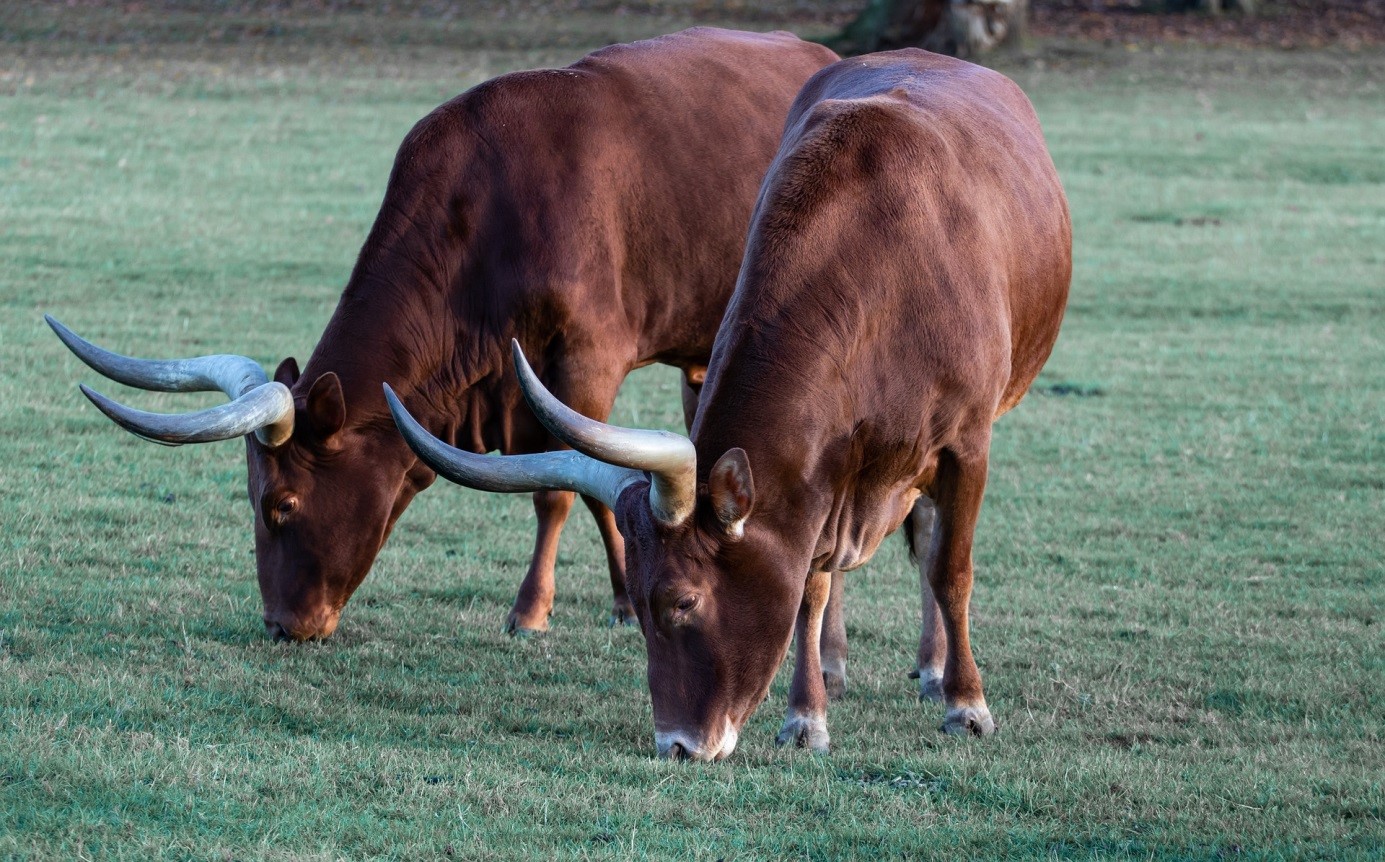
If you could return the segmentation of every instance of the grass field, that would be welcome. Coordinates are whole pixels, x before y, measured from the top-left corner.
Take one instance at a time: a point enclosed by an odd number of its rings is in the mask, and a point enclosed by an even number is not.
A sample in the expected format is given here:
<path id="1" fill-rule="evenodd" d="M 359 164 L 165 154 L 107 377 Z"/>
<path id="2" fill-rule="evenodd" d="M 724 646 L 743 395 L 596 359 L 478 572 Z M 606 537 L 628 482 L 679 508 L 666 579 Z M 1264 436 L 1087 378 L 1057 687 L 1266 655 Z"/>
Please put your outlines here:
<path id="1" fill-rule="evenodd" d="M 242 351 L 267 364 L 312 350 L 378 205 L 395 146 L 412 123 L 442 99 L 506 69 L 565 62 L 602 42 L 681 26 L 682 18 L 582 13 L 548 34 L 532 21 L 491 18 L 392 27 L 357 16 L 268 33 L 237 19 L 224 40 L 189 16 L 114 18 L 102 11 L 36 6 L 0 24 L 0 859 L 406 859 L 1385 858 L 1385 90 L 1385 58 L 1328 53 L 1132 52 L 1059 44 L 1005 67 L 1035 100 L 1074 208 L 1077 271 L 1063 337 L 1033 395 L 998 425 L 988 498 L 978 537 L 974 643 L 1001 735 L 985 742 L 941 737 L 939 707 L 917 704 L 908 671 L 917 640 L 917 578 L 897 538 L 849 581 L 850 693 L 830 711 L 834 750 L 828 758 L 774 749 L 787 673 L 727 763 L 691 766 L 656 761 L 639 631 L 604 627 L 609 597 L 597 533 L 583 515 L 570 521 L 560 558 L 558 603 L 549 635 L 513 641 L 500 630 L 532 545 L 529 501 L 438 485 L 415 502 L 329 642 L 294 646 L 262 638 L 240 442 L 164 450 L 117 430 L 79 397 L 77 381 L 96 382 L 41 323 L 47 311 L 99 343 L 142 356 Z M 678 427 L 676 376 L 651 368 L 628 381 L 615 416 L 623 424 Z M 101 388 L 151 410 L 215 403 L 216 397 L 133 394 L 109 383 Z"/>

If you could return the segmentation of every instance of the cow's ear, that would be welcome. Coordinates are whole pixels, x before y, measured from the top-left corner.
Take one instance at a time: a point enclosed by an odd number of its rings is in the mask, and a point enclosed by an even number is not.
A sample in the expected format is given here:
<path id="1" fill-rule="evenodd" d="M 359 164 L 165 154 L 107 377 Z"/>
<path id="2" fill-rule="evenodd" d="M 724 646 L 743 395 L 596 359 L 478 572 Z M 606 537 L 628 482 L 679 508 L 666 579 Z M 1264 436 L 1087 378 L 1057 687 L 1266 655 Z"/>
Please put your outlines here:
<path id="1" fill-rule="evenodd" d="M 314 381 L 307 396 L 307 415 L 312 431 L 321 439 L 325 440 L 340 431 L 345 422 L 345 408 L 343 391 L 338 376 L 333 372 L 327 372 Z"/>
<path id="2" fill-rule="evenodd" d="M 729 450 L 714 465 L 709 477 L 708 490 L 716 515 L 730 538 L 737 539 L 743 537 L 744 523 L 752 512 L 754 501 L 754 488 L 752 475 L 747 455 L 743 449 L 737 447 Z"/>
<path id="3" fill-rule="evenodd" d="M 292 388 L 299 378 L 300 374 L 299 367 L 294 357 L 286 357 L 279 365 L 274 373 L 273 380 L 280 383 L 289 388 Z"/>

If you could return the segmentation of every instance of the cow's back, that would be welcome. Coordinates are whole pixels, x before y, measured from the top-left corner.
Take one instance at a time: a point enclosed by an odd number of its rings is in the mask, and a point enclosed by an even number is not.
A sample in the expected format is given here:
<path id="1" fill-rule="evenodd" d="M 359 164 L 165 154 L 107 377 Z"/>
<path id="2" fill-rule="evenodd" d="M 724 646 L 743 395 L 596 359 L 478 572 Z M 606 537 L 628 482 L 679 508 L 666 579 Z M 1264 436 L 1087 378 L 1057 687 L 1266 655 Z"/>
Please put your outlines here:
<path id="1" fill-rule="evenodd" d="M 756 192 L 776 150 L 788 110 L 797 91 L 814 72 L 837 58 L 828 50 L 785 33 L 761 34 L 697 28 L 663 37 L 602 49 L 565 68 L 514 73 L 489 81 L 443 106 L 429 122 L 446 128 L 446 136 L 477 142 L 458 190 L 471 214 L 473 268 L 493 292 L 522 296 L 558 323 L 580 314 L 602 322 L 604 336 L 621 339 L 645 361 L 705 360 L 734 281 Z"/>
<path id="2" fill-rule="evenodd" d="M 1018 87 L 997 73 L 947 57 L 909 49 L 841 61 L 810 79 L 790 113 L 784 140 L 759 196 L 739 286 L 727 316 L 716 351 L 737 357 L 718 364 L 748 376 L 770 372 L 805 383 L 845 377 L 889 404 L 912 394 L 901 389 L 902 369 L 925 368 L 944 377 L 984 376 L 996 383 L 995 408 L 1001 413 L 1019 400 L 1052 349 L 1063 313 L 1071 271 L 1071 227 L 1063 193 L 1032 108 Z"/>

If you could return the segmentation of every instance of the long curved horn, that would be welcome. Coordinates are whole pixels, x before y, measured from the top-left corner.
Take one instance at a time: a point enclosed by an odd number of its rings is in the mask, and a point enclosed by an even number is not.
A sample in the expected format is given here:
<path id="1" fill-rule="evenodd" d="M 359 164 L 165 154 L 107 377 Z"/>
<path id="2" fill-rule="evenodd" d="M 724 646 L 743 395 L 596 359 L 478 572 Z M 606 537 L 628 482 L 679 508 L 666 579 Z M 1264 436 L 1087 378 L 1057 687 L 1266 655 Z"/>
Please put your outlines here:
<path id="1" fill-rule="evenodd" d="M 128 408 L 83 385 L 82 392 L 110 419 L 140 437 L 173 445 L 229 439 L 252 433 L 271 449 L 288 440 L 293 430 L 294 408 L 292 395 L 284 384 L 269 380 L 263 369 L 247 356 L 215 355 L 175 360 L 152 360 L 131 358 L 108 351 L 84 340 L 46 313 L 45 320 L 68 348 L 87 365 L 108 378 L 132 387 L 165 392 L 221 391 L 234 400 L 229 404 L 185 414 L 157 414 Z"/>
<path id="2" fill-rule="evenodd" d="M 532 369 L 517 340 L 512 340 L 512 351 L 521 388 L 527 402 L 541 422 L 552 434 L 573 448 L 605 463 L 651 473 L 650 505 L 656 518 L 664 524 L 675 525 L 686 519 L 694 509 L 696 489 L 696 451 L 689 438 L 663 431 L 625 429 L 593 420 L 567 407 L 547 390 Z"/>
<path id="3" fill-rule="evenodd" d="M 570 490 L 598 499 L 610 508 L 614 507 L 621 493 L 631 484 L 643 479 L 643 473 L 598 461 L 576 451 L 560 451 L 531 454 L 493 457 L 466 452 L 448 445 L 434 436 L 412 417 L 388 384 L 383 384 L 385 397 L 398 428 L 411 449 L 431 468 L 450 481 L 479 490 L 498 492 L 529 492 L 541 490 Z"/>

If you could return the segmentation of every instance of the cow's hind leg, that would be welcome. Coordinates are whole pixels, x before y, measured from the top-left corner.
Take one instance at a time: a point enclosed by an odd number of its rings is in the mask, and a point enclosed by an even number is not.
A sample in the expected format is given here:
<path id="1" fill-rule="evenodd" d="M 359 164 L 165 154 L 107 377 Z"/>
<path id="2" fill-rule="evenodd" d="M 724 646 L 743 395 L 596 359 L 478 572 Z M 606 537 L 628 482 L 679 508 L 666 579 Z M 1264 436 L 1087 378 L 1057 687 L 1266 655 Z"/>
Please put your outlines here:
<path id="1" fill-rule="evenodd" d="M 844 574 L 838 571 L 831 574 L 831 585 L 823 620 L 820 644 L 820 655 L 825 688 L 829 699 L 836 700 L 844 696 L 846 689 L 847 642 L 844 618 Z"/>
<path id="2" fill-rule="evenodd" d="M 706 375 L 706 366 L 691 366 L 684 369 L 681 384 L 681 392 L 685 426 L 690 433 L 695 418 L 701 391 Z"/>
<path id="3" fill-rule="evenodd" d="M 555 594 L 554 573 L 559 537 L 570 512 L 576 495 L 566 491 L 539 491 L 533 497 L 538 526 L 534 552 L 529 569 L 522 583 L 506 624 L 506 631 L 515 635 L 531 634 L 547 631 Z"/>
<path id="4" fill-rule="evenodd" d="M 944 701 L 942 682 L 948 650 L 941 613 L 928 578 L 938 552 L 937 508 L 929 498 L 921 496 L 914 506 L 907 523 L 911 556 L 919 568 L 922 613 L 921 632 L 915 669 L 910 673 L 910 677 L 919 680 L 919 694 L 921 700 Z"/>
<path id="5" fill-rule="evenodd" d="M 791 743 L 822 753 L 828 752 L 829 740 L 826 722 L 827 693 L 824 684 L 820 652 L 823 618 L 831 588 L 832 575 L 827 572 L 811 572 L 808 576 L 798 616 L 795 638 L 796 644 L 796 657 L 787 715 L 776 741 L 780 746 Z"/>
<path id="6" fill-rule="evenodd" d="M 596 522 L 605 548 L 613 594 L 613 605 L 609 622 L 612 626 L 621 625 L 634 625 L 637 621 L 633 606 L 627 594 L 625 584 L 625 566 L 624 541 L 617 527 L 613 511 L 594 498 L 583 496 L 583 500 Z"/>
<path id="7" fill-rule="evenodd" d="M 928 578 L 946 638 L 947 650 L 943 666 L 942 691 L 947 710 L 942 730 L 949 733 L 983 736 L 994 733 L 996 726 L 985 701 L 980 675 L 973 657 L 969 640 L 969 606 L 973 580 L 972 549 L 973 537 L 981 506 L 987 474 L 986 449 L 982 447 L 979 455 L 964 461 L 951 451 L 942 452 L 931 495 L 939 511 L 935 539 L 937 549 L 928 567 Z"/>
<path id="8" fill-rule="evenodd" d="M 554 575 L 559 536 L 577 495 L 564 491 L 544 491 L 533 495 L 539 524 L 533 559 L 507 623 L 507 631 L 518 634 L 547 631 L 555 594 Z M 562 401 L 584 415 L 602 421 L 608 416 L 623 376 L 614 374 L 606 361 L 588 362 L 589 357 L 569 353 L 565 358 L 560 371 L 549 383 L 550 390 Z M 620 620 L 633 619 L 633 609 L 626 594 L 624 579 L 624 547 L 610 510 L 593 500 L 586 500 L 600 531 L 607 556 L 614 597 L 613 617 Z M 553 446 L 557 441 L 549 440 L 548 445 Z"/>

